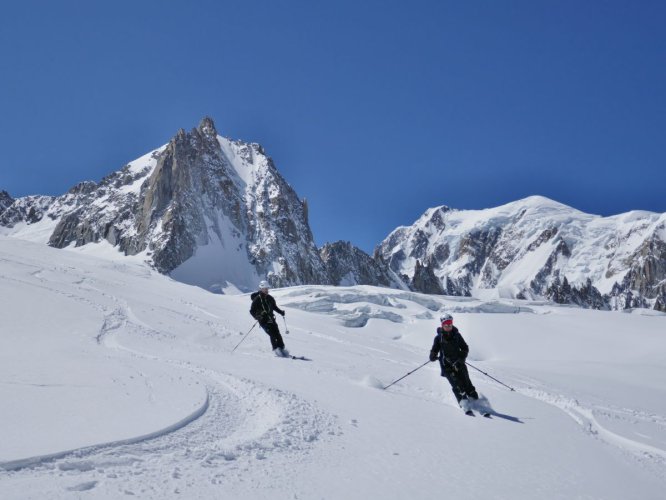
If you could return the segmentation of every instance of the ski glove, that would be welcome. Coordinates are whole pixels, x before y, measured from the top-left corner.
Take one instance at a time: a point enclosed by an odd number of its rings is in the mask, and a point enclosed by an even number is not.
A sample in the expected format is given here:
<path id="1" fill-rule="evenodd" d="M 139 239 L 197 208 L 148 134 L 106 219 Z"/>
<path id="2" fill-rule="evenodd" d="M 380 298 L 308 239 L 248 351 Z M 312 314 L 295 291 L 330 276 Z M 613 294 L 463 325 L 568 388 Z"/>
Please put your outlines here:
<path id="1" fill-rule="evenodd" d="M 286 313 L 286 311 L 282 310 L 278 311 L 279 315 L 280 313 L 282 317 L 284 317 Z"/>
<path id="2" fill-rule="evenodd" d="M 432 363 L 433 362 L 437 360 L 437 353 L 436 353 L 433 351 L 431 351 L 429 355 L 429 359 Z"/>

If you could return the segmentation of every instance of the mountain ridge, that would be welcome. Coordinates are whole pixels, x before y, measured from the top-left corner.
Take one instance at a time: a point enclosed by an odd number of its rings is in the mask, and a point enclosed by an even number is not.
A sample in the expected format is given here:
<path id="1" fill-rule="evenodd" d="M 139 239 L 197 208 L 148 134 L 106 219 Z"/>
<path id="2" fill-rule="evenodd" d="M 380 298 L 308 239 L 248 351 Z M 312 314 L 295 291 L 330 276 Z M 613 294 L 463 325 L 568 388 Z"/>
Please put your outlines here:
<path id="1" fill-rule="evenodd" d="M 542 299 L 600 309 L 647 307 L 666 310 L 666 214 L 638 210 L 606 217 L 591 215 L 541 195 L 534 195 L 491 208 L 464 211 L 444 205 L 428 208 L 412 225 L 396 227 L 375 249 L 372 257 L 348 242 L 340 241 L 317 247 L 308 220 L 308 206 L 287 183 L 261 145 L 219 136 L 212 118 L 206 117 L 190 133 L 181 128 L 169 142 L 132 161 L 98 182 L 82 181 L 60 196 L 28 196 L 15 199 L 4 191 L 0 192 L 0 234 L 41 242 L 57 248 L 76 248 L 105 241 L 125 255 L 135 257 L 175 279 L 217 292 L 237 293 L 254 289 L 258 280 L 266 278 L 273 287 L 308 284 L 371 285 L 409 289 L 431 294 Z"/>
<path id="2" fill-rule="evenodd" d="M 441 281 L 445 292 L 451 295 L 486 296 L 493 289 L 498 297 L 529 298 L 548 298 L 557 302 L 574 303 L 585 307 L 621 309 L 632 307 L 664 307 L 665 291 L 662 283 L 666 275 L 666 214 L 638 211 L 606 217 L 589 214 L 542 196 L 532 196 L 493 208 L 478 210 L 455 210 L 444 205 L 429 209 L 411 225 L 397 228 L 381 243 L 376 251 L 396 273 L 413 277 L 418 266 L 427 265 Z"/>

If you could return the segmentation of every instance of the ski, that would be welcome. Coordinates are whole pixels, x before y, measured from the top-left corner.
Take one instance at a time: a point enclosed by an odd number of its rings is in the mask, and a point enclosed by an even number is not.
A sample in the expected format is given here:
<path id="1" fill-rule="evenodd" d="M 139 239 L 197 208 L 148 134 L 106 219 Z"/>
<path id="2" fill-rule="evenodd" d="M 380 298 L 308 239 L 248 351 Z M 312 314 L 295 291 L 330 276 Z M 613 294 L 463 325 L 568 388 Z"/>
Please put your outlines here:
<path id="1" fill-rule="evenodd" d="M 289 354 L 290 355 L 282 356 L 276 356 L 277 358 L 288 359 L 306 361 L 312 361 L 312 359 L 304 356 L 296 356 Z"/>
<path id="2" fill-rule="evenodd" d="M 313 360 L 304 356 L 298 356 L 290 355 L 290 358 L 294 360 L 311 361 Z"/>

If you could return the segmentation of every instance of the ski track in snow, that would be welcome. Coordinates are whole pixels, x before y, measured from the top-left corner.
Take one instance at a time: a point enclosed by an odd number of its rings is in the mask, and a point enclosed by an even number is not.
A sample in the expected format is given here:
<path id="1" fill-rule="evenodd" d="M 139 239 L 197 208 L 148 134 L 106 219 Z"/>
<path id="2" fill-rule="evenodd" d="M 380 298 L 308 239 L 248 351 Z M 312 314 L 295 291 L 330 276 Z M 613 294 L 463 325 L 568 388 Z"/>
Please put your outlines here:
<path id="1" fill-rule="evenodd" d="M 553 406 L 570 416 L 586 434 L 620 450 L 620 452 L 637 460 L 644 466 L 655 471 L 662 478 L 666 477 L 666 451 L 661 449 L 623 436 L 604 427 L 600 422 L 598 417 L 620 420 L 630 423 L 643 422 L 663 428 L 666 427 L 666 417 L 625 408 L 621 409 L 582 403 L 577 399 L 554 393 L 546 388 L 534 389 L 533 385 L 544 386 L 535 380 L 526 381 L 522 380 L 523 388 L 516 388 L 519 393 Z M 348 310 L 337 310 L 337 303 L 350 304 L 367 301 L 373 304 L 388 307 L 396 307 L 393 302 L 384 298 L 368 297 L 361 294 L 345 293 L 342 299 L 334 294 L 324 294 L 315 290 L 316 302 L 301 302 L 292 299 L 314 292 L 307 288 L 285 294 L 285 299 L 291 298 L 290 306 L 309 311 L 337 315 L 347 326 L 360 326 L 345 323 L 349 315 L 367 311 L 359 307 Z M 471 307 L 463 306 L 448 308 L 456 312 L 487 312 L 500 313 L 535 312 L 530 308 L 505 305 L 498 303 L 490 303 Z M 423 396 L 427 400 L 442 400 L 442 395 L 439 390 L 433 391 L 416 386 L 409 389 Z M 492 414 L 497 414 L 488 400 L 483 396 L 472 408 L 480 412 L 488 411 Z M 408 364 L 404 362 L 386 357 L 387 352 L 376 349 L 383 359 L 397 365 Z M 441 304 L 434 302 L 423 305 L 434 311 L 441 308 Z M 502 385 L 483 379 L 482 384 L 494 386 L 503 391 Z M 421 397 L 395 388 L 396 393 L 413 398 Z M 378 313 L 373 316 L 392 320 L 384 314 Z M 408 300 L 413 300 L 411 294 L 399 297 Z M 339 343 L 347 343 L 341 339 L 327 339 Z M 457 407 L 454 401 L 449 401 L 450 406 Z M 321 334 L 314 335 L 323 338 Z"/>
<path id="2" fill-rule="evenodd" d="M 666 430 L 666 417 L 630 408 L 618 408 L 587 403 L 581 403 L 580 400 L 550 391 L 542 384 L 535 379 L 528 380 L 515 378 L 513 383 L 517 393 L 553 406 L 573 419 L 587 435 L 617 449 L 623 454 L 650 470 L 662 479 L 666 479 L 666 450 L 634 440 L 607 429 L 600 423 L 599 418 L 622 421 L 629 424 L 646 423 Z M 434 390 L 415 386 L 404 392 L 394 386 L 394 391 L 402 396 L 437 401 L 449 397 L 448 392 L 443 392 L 438 388 Z M 487 398 L 480 391 L 480 399 L 472 405 L 472 409 L 481 412 L 487 411 L 492 415 L 498 415 Z M 488 380 L 478 379 L 475 383 L 495 387 L 500 390 L 504 389 L 501 385 Z M 447 404 L 452 407 L 457 407 L 453 398 L 449 398 Z M 509 379 L 506 375 L 499 374 L 502 378 Z M 419 393 L 421 397 L 409 393 L 411 392 Z"/>
<path id="3" fill-rule="evenodd" d="M 579 399 L 571 398 L 565 395 L 551 392 L 546 389 L 530 386 L 515 389 L 518 393 L 553 406 L 562 411 L 574 420 L 586 434 L 620 450 L 624 454 L 637 460 L 644 466 L 650 469 L 662 478 L 666 478 L 666 451 L 656 447 L 629 438 L 609 430 L 599 422 L 599 417 L 624 421 L 631 424 L 642 422 L 651 424 L 661 428 L 666 428 L 666 417 L 647 413 L 639 410 L 581 403 Z"/>
<path id="4" fill-rule="evenodd" d="M 629 408 L 619 408 L 589 403 L 583 403 L 578 399 L 550 391 L 546 385 L 535 379 L 515 378 L 512 383 L 518 393 L 552 406 L 563 412 L 573 419 L 587 435 L 617 449 L 624 455 L 638 462 L 661 478 L 666 480 L 666 450 L 634 440 L 607 429 L 600 423 L 599 418 L 621 421 L 629 424 L 646 423 L 662 430 L 666 429 L 666 416 L 659 415 Z M 442 392 L 440 388 L 428 389 L 416 385 L 405 391 L 394 386 L 394 391 L 401 396 L 436 401 L 444 399 L 449 406 L 457 408 L 455 401 L 446 390 Z M 480 392 L 480 399 L 472 405 L 472 409 L 481 413 L 487 411 L 492 415 L 498 415 L 487 398 Z M 486 379 L 477 379 L 475 384 L 495 387 L 500 390 L 506 389 L 497 383 Z M 498 376 L 507 380 L 512 378 L 499 372 Z M 410 394 L 413 392 L 421 395 Z"/>
<path id="5" fill-rule="evenodd" d="M 103 312 L 103 321 L 95 341 L 111 350 L 121 351 L 137 358 L 170 364 L 177 370 L 188 370 L 196 374 L 205 387 L 207 396 L 203 404 L 193 413 L 171 426 L 143 436 L 25 459 L 0 463 L 0 479 L 25 479 L 50 485 L 59 484 L 64 492 L 79 492 L 102 488 L 107 495 L 157 495 L 161 493 L 180 493 L 195 485 L 200 490 L 203 469 L 212 492 L 219 496 L 221 486 L 246 482 L 255 462 L 270 459 L 296 466 L 307 461 L 310 452 L 317 442 L 341 434 L 335 417 L 324 412 L 309 402 L 287 392 L 187 362 L 154 357 L 122 346 L 114 333 L 125 330 L 153 337 L 159 332 L 137 319 L 125 301 L 98 290 L 93 290 L 118 304 L 116 308 L 108 308 L 80 295 L 40 285 Z M 262 475 L 262 488 L 271 482 L 280 483 L 280 476 L 273 478 Z M 193 317 L 196 321 L 209 324 L 213 330 L 213 323 Z"/>

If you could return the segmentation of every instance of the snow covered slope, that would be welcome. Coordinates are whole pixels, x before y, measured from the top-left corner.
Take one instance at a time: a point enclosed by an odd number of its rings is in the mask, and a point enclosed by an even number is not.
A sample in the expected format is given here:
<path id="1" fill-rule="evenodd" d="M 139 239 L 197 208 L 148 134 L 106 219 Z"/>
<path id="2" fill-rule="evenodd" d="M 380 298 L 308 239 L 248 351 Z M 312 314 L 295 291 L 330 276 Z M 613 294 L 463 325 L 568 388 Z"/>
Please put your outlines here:
<path id="1" fill-rule="evenodd" d="M 493 298 L 548 298 L 560 303 L 573 303 L 587 307 L 621 309 L 635 307 L 652 307 L 666 312 L 666 214 L 636 211 L 605 218 L 584 213 L 544 197 L 534 196 L 487 210 L 454 210 L 444 206 L 430 209 L 411 226 L 397 228 L 382 242 L 377 252 L 396 273 L 412 278 L 418 266 L 425 265 L 440 282 L 442 291 L 449 294 Z"/>
<path id="2" fill-rule="evenodd" d="M 215 295 L 171 279 L 116 254 L 115 259 L 103 259 L 0 236 L 0 303 L 3 307 L 0 334 L 0 496 L 3 500 L 93 498 L 97 499 L 140 498 L 291 499 L 295 498 L 352 499 L 456 498 L 461 499 L 591 499 L 662 498 L 666 476 L 666 315 L 655 311 L 604 312 L 508 299 L 488 301 L 465 297 L 440 297 L 376 287 L 299 286 L 273 291 L 279 304 L 287 310 L 286 323 L 279 321 L 288 349 L 312 361 L 274 358 L 266 335 L 255 327 L 232 355 L 232 350 L 252 327 L 247 295 Z M 386 390 L 380 388 L 426 362 L 440 311 L 450 311 L 471 348 L 469 362 L 517 389 L 512 392 L 470 368 L 472 379 L 492 410 L 492 419 L 464 416 L 433 362 Z"/>

